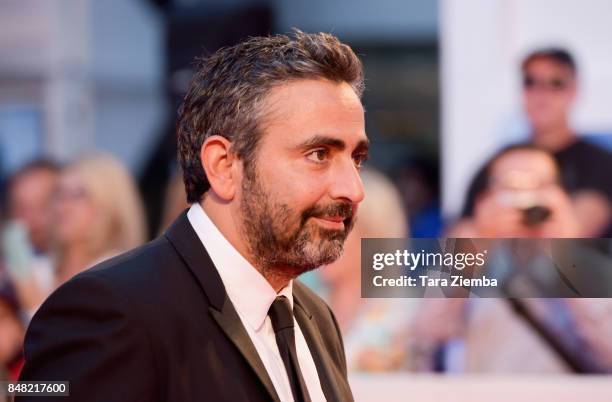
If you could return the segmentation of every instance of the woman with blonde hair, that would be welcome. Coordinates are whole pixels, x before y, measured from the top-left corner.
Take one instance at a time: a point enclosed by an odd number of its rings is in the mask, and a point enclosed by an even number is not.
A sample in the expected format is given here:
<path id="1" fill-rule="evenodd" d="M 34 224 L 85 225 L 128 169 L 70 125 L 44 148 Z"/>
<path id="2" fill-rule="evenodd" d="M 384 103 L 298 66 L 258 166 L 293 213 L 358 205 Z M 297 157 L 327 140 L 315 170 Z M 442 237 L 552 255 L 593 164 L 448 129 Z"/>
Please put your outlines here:
<path id="1" fill-rule="evenodd" d="M 144 243 L 146 231 L 143 206 L 133 178 L 123 165 L 113 157 L 101 154 L 96 154 L 79 159 L 65 167 L 61 175 L 57 194 L 55 236 L 56 280 L 59 285 L 81 271 L 115 255 Z"/>
<path id="2" fill-rule="evenodd" d="M 421 370 L 421 364 L 414 355 L 412 345 L 411 322 L 415 312 L 419 305 L 419 301 L 412 299 L 369 299 L 361 298 L 361 274 L 360 270 L 361 246 L 361 238 L 404 238 L 409 235 L 406 215 L 403 209 L 400 194 L 392 182 L 381 173 L 370 169 L 364 169 L 361 174 L 366 196 L 359 207 L 355 227 L 346 240 L 343 255 L 337 260 L 319 271 L 320 278 L 327 290 L 326 298 L 335 314 L 343 335 L 348 367 L 352 371 L 368 371 Z"/>

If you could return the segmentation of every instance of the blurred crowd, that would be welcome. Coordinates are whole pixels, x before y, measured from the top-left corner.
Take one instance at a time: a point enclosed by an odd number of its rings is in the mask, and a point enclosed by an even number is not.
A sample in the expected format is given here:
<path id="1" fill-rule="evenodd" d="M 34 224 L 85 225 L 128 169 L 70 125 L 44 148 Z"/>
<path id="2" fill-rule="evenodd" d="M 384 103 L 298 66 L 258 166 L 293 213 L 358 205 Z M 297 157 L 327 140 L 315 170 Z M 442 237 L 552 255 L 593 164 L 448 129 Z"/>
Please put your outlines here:
<path id="1" fill-rule="evenodd" d="M 571 127 L 571 113 L 575 103 L 579 86 L 577 66 L 572 55 L 566 50 L 559 48 L 546 48 L 532 52 L 526 57 L 521 66 L 523 107 L 531 129 L 528 142 L 508 146 L 497 153 L 477 172 L 469 188 L 462 214 L 463 219 L 449 232 L 459 237 L 522 237 L 531 236 L 554 237 L 585 237 L 606 236 L 610 234 L 612 218 L 612 181 L 609 176 L 612 166 L 612 157 L 609 151 L 588 141 Z"/>
<path id="2" fill-rule="evenodd" d="M 345 253 L 341 259 L 320 271 L 313 286 L 326 296 L 344 332 L 349 368 L 360 371 L 406 370 L 420 372 L 479 373 L 612 373 L 612 299 L 543 299 L 487 298 L 425 299 L 360 299 L 360 237 L 389 238 L 408 236 L 405 215 L 413 216 L 402 194 L 407 191 L 405 183 L 396 178 L 397 190 L 391 181 L 374 172 L 363 172 L 363 180 L 367 195 L 359 214 L 358 225 L 347 241 Z M 521 66 L 523 104 L 531 129 L 528 141 L 506 145 L 495 153 L 477 172 L 469 188 L 461 216 L 445 226 L 444 235 L 453 238 L 571 238 L 609 237 L 612 220 L 612 153 L 588 140 L 571 128 L 570 117 L 578 89 L 578 68 L 571 54 L 560 47 L 535 50 L 525 58 Z M 520 261 L 526 267 L 530 261 Z"/>
<path id="3" fill-rule="evenodd" d="M 52 291 L 71 277 L 103 260 L 142 244 L 145 240 L 145 227 L 143 205 L 132 177 L 121 163 L 108 155 L 90 155 L 63 166 L 46 159 L 32 161 L 17 171 L 8 179 L 2 226 L 0 280 L 0 368 L 5 371 L 4 376 L 15 380 L 22 365 L 21 346 L 26 326 L 36 310 Z"/>
<path id="4" fill-rule="evenodd" d="M 338 261 L 303 279 L 324 296 L 337 316 L 344 338 L 350 370 L 369 372 L 399 370 L 418 372 L 570 372 L 593 373 L 612 372 L 612 303 L 607 299 L 365 299 L 360 297 L 360 239 L 438 235 L 440 222 L 430 211 L 436 208 L 435 191 L 425 185 L 428 166 L 418 166 L 390 179 L 372 168 L 363 170 L 362 176 L 367 196 L 359 210 L 359 218 L 345 245 L 345 253 Z M 62 165 L 46 159 L 33 160 L 13 173 L 6 181 L 6 195 L 3 204 L 0 256 L 0 379 L 17 379 L 22 363 L 22 342 L 28 322 L 46 297 L 69 278 L 105 259 L 144 243 L 148 239 L 144 206 L 134 178 L 120 162 L 109 155 L 92 154 Z M 579 71 L 571 55 L 563 49 L 541 49 L 527 56 L 521 67 L 524 107 L 532 129 L 529 141 L 504 147 L 486 162 L 472 181 L 461 217 L 443 229 L 448 237 L 498 238 L 533 237 L 599 237 L 610 235 L 612 216 L 612 154 L 586 140 L 572 129 L 569 118 L 576 96 Z M 177 173 L 167 185 L 161 231 L 187 206 L 181 175 Z"/>

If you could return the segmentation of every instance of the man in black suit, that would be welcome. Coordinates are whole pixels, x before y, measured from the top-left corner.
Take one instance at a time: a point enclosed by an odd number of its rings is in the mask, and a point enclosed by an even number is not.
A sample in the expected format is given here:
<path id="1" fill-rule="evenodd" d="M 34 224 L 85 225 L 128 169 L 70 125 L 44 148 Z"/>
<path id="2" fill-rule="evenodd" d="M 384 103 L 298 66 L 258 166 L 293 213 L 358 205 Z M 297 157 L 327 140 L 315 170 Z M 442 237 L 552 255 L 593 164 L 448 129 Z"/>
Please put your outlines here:
<path id="1" fill-rule="evenodd" d="M 292 36 L 258 37 L 219 51 L 202 61 L 182 105 L 177 127 L 179 153 L 188 200 L 192 204 L 159 239 L 98 265 L 67 282 L 46 301 L 32 320 L 25 342 L 26 363 L 20 380 L 70 381 L 70 396 L 56 398 L 65 401 L 161 401 L 352 401 L 341 336 L 333 313 L 320 298 L 294 279 L 302 273 L 338 259 L 353 223 L 357 205 L 365 197 L 358 171 L 369 150 L 361 101 L 363 78 L 361 63 L 350 48 L 328 34 L 306 34 L 298 31 Z M 50 397 L 17 397 L 17 401 L 57 400 Z"/>

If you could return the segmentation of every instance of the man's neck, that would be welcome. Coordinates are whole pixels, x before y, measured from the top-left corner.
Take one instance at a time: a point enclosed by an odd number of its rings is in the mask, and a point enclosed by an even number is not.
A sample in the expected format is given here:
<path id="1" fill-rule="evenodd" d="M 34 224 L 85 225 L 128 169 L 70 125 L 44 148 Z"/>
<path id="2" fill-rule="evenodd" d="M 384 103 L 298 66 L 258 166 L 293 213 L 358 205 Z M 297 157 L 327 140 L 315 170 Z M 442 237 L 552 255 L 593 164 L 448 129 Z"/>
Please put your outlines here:
<path id="1" fill-rule="evenodd" d="M 576 140 L 576 135 L 567 122 L 563 122 L 558 125 L 539 129 L 534 131 L 532 139 L 534 143 L 552 152 L 556 152 L 565 148 Z"/>
<path id="2" fill-rule="evenodd" d="M 263 276 L 277 293 L 282 289 L 287 286 L 294 277 L 290 268 L 286 270 L 281 267 L 268 267 L 257 259 L 250 251 L 246 239 L 244 239 L 236 213 L 232 213 L 230 205 L 221 201 L 212 191 L 209 191 L 200 203 L 201 207 L 209 218 L 234 248 Z"/>
<path id="3" fill-rule="evenodd" d="M 277 293 L 289 284 L 290 281 L 295 278 L 292 275 L 284 274 L 282 269 L 279 269 L 279 267 L 274 267 L 262 268 L 255 266 L 268 282 Z"/>

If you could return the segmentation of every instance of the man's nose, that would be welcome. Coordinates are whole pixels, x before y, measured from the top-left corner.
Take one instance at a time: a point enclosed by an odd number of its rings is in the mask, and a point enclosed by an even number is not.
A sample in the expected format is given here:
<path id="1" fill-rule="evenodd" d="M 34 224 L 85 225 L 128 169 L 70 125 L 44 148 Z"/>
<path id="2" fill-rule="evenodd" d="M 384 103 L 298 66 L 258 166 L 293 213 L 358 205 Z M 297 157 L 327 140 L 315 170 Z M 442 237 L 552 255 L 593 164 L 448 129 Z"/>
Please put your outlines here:
<path id="1" fill-rule="evenodd" d="M 365 195 L 363 184 L 358 169 L 352 159 L 348 161 L 342 161 L 337 164 L 333 172 L 330 191 L 330 197 L 337 200 L 342 199 L 346 200 L 354 204 L 361 202 L 364 199 Z"/>

